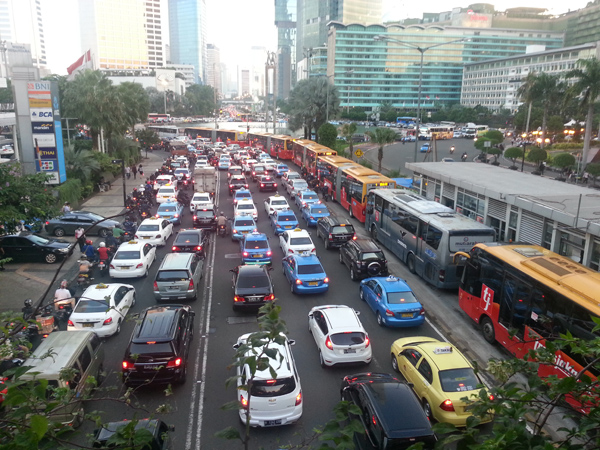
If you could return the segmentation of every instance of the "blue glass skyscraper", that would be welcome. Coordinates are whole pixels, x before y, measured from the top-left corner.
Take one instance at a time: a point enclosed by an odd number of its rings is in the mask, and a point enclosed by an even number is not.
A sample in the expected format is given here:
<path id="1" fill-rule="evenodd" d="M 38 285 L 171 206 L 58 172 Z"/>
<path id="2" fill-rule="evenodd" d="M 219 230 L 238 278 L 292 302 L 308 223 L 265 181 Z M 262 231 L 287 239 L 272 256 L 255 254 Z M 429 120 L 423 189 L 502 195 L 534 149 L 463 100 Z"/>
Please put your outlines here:
<path id="1" fill-rule="evenodd" d="M 196 69 L 195 73 L 196 83 L 204 84 L 206 79 L 207 52 L 206 51 L 206 4 L 205 0 L 169 0 L 170 55 L 170 62 L 174 64 L 186 64 L 193 65 Z"/>

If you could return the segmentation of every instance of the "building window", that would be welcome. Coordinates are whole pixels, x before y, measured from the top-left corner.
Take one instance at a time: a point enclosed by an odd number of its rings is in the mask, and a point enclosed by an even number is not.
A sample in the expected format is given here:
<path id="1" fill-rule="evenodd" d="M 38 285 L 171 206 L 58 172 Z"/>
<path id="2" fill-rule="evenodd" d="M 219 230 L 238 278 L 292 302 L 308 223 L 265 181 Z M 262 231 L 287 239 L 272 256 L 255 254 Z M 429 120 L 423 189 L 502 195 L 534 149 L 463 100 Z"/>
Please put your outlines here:
<path id="1" fill-rule="evenodd" d="M 600 271 L 600 241 L 598 240 L 594 240 L 592 244 L 591 255 L 589 267 L 593 269 L 593 270 Z"/>
<path id="2" fill-rule="evenodd" d="M 583 259 L 585 240 L 582 236 L 571 233 L 562 232 L 560 236 L 560 243 L 559 254 L 567 257 L 578 263 L 582 263 Z"/>

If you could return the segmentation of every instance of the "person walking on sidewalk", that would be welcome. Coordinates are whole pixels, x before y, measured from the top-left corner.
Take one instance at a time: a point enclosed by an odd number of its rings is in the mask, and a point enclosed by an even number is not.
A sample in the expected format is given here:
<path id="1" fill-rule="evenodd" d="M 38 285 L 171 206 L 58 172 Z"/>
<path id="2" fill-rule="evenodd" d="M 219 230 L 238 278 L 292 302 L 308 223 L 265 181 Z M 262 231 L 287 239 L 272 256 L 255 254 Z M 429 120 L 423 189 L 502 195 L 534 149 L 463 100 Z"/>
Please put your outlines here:
<path id="1" fill-rule="evenodd" d="M 142 164 L 139 164 L 138 171 L 140 175 L 140 177 L 143 177 L 144 176 L 144 172 L 143 169 Z"/>
<path id="2" fill-rule="evenodd" d="M 66 201 L 61 209 L 62 214 L 63 213 L 67 213 L 71 211 L 70 203 Z"/>
<path id="3" fill-rule="evenodd" d="M 75 230 L 75 235 L 76 241 L 79 246 L 80 252 L 84 253 L 83 252 L 83 250 L 86 240 L 86 236 L 85 238 L 84 231 L 85 231 L 83 227 L 80 227 Z"/>
<path id="4" fill-rule="evenodd" d="M 131 167 L 131 172 L 133 173 L 134 179 L 135 180 L 137 176 L 137 167 L 134 163 Z"/>
<path id="5" fill-rule="evenodd" d="M 128 165 L 126 168 L 125 166 L 125 174 L 127 179 L 130 179 L 131 173 L 131 169 Z"/>

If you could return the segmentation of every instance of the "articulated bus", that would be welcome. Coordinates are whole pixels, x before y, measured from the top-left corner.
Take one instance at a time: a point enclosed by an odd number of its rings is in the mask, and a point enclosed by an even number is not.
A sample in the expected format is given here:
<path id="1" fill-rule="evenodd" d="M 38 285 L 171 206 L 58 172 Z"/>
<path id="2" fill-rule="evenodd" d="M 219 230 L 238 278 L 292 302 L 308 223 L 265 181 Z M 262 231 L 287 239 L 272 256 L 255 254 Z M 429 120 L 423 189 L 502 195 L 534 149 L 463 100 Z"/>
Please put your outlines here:
<path id="1" fill-rule="evenodd" d="M 306 169 L 306 172 L 316 176 L 316 168 L 317 158 L 320 156 L 328 156 L 337 155 L 337 152 L 329 148 L 316 143 L 310 140 L 305 140 L 297 139 L 293 141 L 292 149 L 293 147 L 293 162 L 301 169 Z"/>
<path id="2" fill-rule="evenodd" d="M 572 259 L 552 252 L 540 246 L 521 243 L 508 243 L 486 244 L 482 243 L 459 255 L 468 259 L 459 289 L 459 305 L 481 328 L 484 339 L 491 343 L 498 342 L 518 358 L 526 358 L 529 350 L 546 347 L 546 343 L 559 338 L 559 334 L 568 334 L 587 341 L 600 337 L 600 331 L 594 331 L 595 324 L 590 317 L 600 318 L 599 294 L 600 290 L 600 273 L 576 263 Z M 556 376 L 560 378 L 577 376 L 591 362 L 589 356 L 558 350 L 552 363 L 539 363 L 538 372 L 540 377 Z M 598 390 L 594 393 L 584 393 L 591 396 L 579 400 L 570 395 L 565 398 L 574 408 L 583 413 L 588 413 L 590 404 L 598 402 Z M 596 381 L 600 373 L 597 365 L 584 373 Z"/>
<path id="3" fill-rule="evenodd" d="M 184 133 L 194 139 L 198 138 L 198 137 L 212 140 L 212 135 L 215 130 L 213 128 L 201 127 L 192 127 L 188 128 L 185 128 Z"/>
<path id="4" fill-rule="evenodd" d="M 271 156 L 275 157 L 281 160 L 293 160 L 293 137 L 286 135 L 274 135 L 270 137 L 270 144 L 267 150 Z"/>
<path id="5" fill-rule="evenodd" d="M 183 130 L 181 130 L 174 126 L 148 126 L 147 128 L 156 132 L 158 136 L 163 139 L 167 138 L 172 139 L 177 137 L 183 134 Z M 180 131 L 182 132 L 180 135 Z"/>
<path id="6" fill-rule="evenodd" d="M 155 123 L 164 123 L 169 122 L 171 121 L 170 114 L 153 113 L 149 113 L 147 119 L 148 122 Z"/>
<path id="7" fill-rule="evenodd" d="M 329 156 L 319 156 L 317 159 L 317 171 L 316 175 L 320 182 L 326 186 L 328 190 L 328 195 L 335 201 L 339 201 L 339 197 L 337 193 L 341 191 L 342 169 L 348 167 L 358 167 L 359 165 L 349 159 L 336 155 Z"/>
<path id="8" fill-rule="evenodd" d="M 436 140 L 447 139 L 452 139 L 454 136 L 454 126 L 446 125 L 437 125 L 428 127 L 431 134 L 431 138 Z"/>
<path id="9" fill-rule="evenodd" d="M 369 192 L 375 189 L 392 189 L 396 188 L 396 183 L 391 179 L 363 166 L 359 166 L 341 167 L 341 181 L 339 190 L 336 191 L 336 195 L 339 200 L 340 205 L 349 212 L 350 217 L 354 217 L 365 224 L 366 214 L 367 197 Z"/>
<path id="10" fill-rule="evenodd" d="M 264 151 L 267 152 L 270 147 L 270 138 L 273 134 L 271 133 L 253 132 L 255 133 L 248 133 L 248 140 L 250 146 L 259 148 Z"/>
<path id="11" fill-rule="evenodd" d="M 216 132 L 216 136 L 217 142 L 222 142 L 226 143 L 231 142 L 237 142 L 246 141 L 247 136 L 245 131 L 231 130 L 226 130 L 218 129 Z"/>
<path id="12" fill-rule="evenodd" d="M 481 242 L 490 243 L 496 238 L 494 229 L 457 213 L 452 209 L 434 201 L 428 200 L 408 190 L 403 189 L 383 190 L 377 189 L 368 194 L 365 226 L 373 238 L 380 242 L 406 264 L 410 272 L 415 273 L 431 284 L 439 288 L 454 289 L 458 287 L 464 268 L 464 262 L 456 262 L 452 259 L 456 253 L 468 251 L 476 244 Z"/>

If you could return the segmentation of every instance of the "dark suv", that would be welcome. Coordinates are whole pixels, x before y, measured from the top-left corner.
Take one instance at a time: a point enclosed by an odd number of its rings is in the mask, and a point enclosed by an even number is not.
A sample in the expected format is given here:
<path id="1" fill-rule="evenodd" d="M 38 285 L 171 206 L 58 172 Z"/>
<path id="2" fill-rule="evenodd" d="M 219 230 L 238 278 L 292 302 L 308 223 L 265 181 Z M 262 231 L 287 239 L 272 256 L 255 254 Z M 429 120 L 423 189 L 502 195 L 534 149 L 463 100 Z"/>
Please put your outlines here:
<path id="1" fill-rule="evenodd" d="M 362 373 L 344 377 L 341 387 L 341 399 L 347 401 L 358 407 L 360 415 L 349 414 L 349 420 L 358 420 L 365 431 L 365 435 L 355 435 L 356 439 L 360 442 L 360 448 L 366 448 L 369 442 L 373 447 L 380 449 L 405 449 L 416 443 L 423 443 L 425 448 L 433 448 L 437 440 L 430 423 L 422 408 L 418 399 L 409 385 L 388 374 L 380 373 Z"/>
<path id="2" fill-rule="evenodd" d="M 387 261 L 383 252 L 372 239 L 356 239 L 354 240 L 349 240 L 340 247 L 340 251 L 339 260 L 350 269 L 350 276 L 352 280 L 357 280 L 369 277 L 384 276 L 388 275 Z"/>
<path id="3" fill-rule="evenodd" d="M 186 378 L 187 360 L 193 336 L 193 325 L 195 313 L 190 306 L 174 304 L 149 307 L 141 313 L 125 353 L 122 364 L 123 380 L 126 386 L 158 383 L 185 382 Z"/>
<path id="4" fill-rule="evenodd" d="M 217 218 L 215 209 L 202 208 L 204 209 L 198 209 L 194 212 L 193 219 L 193 228 L 199 228 L 210 229 L 214 231 L 216 230 Z"/>
<path id="5" fill-rule="evenodd" d="M 181 229 L 176 236 L 172 246 L 172 253 L 196 253 L 201 258 L 205 257 L 209 239 L 208 231 L 204 229 Z"/>
<path id="6" fill-rule="evenodd" d="M 232 286 L 234 290 L 234 297 L 233 310 L 237 310 L 244 308 L 257 309 L 268 301 L 274 301 L 274 293 L 273 286 L 269 272 L 270 268 L 268 268 L 263 265 L 242 265 L 231 270 L 233 274 Z"/>
<path id="7" fill-rule="evenodd" d="M 126 420 L 118 422 L 111 422 L 104 425 L 99 429 L 95 431 L 95 436 L 93 446 L 95 448 L 110 448 L 109 440 L 118 432 L 124 432 L 124 428 L 128 426 L 133 428 L 130 432 L 135 433 L 139 430 L 143 430 L 150 433 L 152 437 L 149 442 L 144 445 L 140 450 L 163 450 L 170 449 L 172 440 L 169 433 L 175 430 L 173 425 L 166 425 L 163 421 L 155 419 L 143 419 L 136 423 L 130 420 Z"/>
<path id="8" fill-rule="evenodd" d="M 339 219 L 332 216 L 319 219 L 317 223 L 317 237 L 321 237 L 323 239 L 325 248 L 328 249 L 332 247 L 339 247 L 351 239 L 356 239 L 356 235 L 353 227 L 351 223 L 344 219 Z"/>

